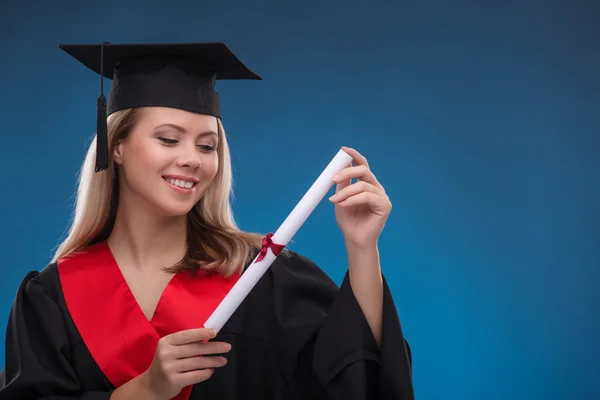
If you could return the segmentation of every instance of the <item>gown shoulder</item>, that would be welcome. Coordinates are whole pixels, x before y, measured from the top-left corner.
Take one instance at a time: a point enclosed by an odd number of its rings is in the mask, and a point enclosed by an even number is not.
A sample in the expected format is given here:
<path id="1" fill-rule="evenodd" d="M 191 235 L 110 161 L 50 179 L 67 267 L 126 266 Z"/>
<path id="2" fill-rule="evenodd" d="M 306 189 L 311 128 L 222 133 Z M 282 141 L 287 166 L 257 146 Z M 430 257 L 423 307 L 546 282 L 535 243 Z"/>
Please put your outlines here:
<path id="1" fill-rule="evenodd" d="M 60 305 L 60 283 L 56 264 L 49 264 L 40 271 L 32 270 L 25 275 L 18 288 L 9 315 L 5 340 L 5 367 L 0 374 L 0 400 L 19 399 L 58 400 L 109 400 L 112 390 L 88 392 L 84 391 L 71 359 L 75 343 L 70 340 L 73 336 L 69 331 L 66 316 Z M 56 393 L 62 393 L 57 397 Z"/>

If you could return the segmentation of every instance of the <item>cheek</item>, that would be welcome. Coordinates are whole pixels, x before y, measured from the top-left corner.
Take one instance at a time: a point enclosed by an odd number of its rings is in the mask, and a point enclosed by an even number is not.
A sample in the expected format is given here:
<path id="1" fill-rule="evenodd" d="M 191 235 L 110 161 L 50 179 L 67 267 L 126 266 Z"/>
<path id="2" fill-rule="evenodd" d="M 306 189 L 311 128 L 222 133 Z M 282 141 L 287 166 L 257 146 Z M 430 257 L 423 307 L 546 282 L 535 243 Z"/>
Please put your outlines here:
<path id="1" fill-rule="evenodd" d="M 134 171 L 135 171 L 136 175 L 142 174 L 146 175 L 154 173 L 166 164 L 168 164 L 168 154 L 157 146 L 152 146 L 142 143 L 130 149 L 128 156 L 124 162 L 125 166 Z"/>
<path id="2" fill-rule="evenodd" d="M 215 156 L 213 161 L 212 159 L 210 163 L 209 162 L 209 166 L 207 166 L 206 171 L 207 175 L 212 179 L 216 176 L 217 172 L 218 172 L 219 164 L 217 156 Z"/>

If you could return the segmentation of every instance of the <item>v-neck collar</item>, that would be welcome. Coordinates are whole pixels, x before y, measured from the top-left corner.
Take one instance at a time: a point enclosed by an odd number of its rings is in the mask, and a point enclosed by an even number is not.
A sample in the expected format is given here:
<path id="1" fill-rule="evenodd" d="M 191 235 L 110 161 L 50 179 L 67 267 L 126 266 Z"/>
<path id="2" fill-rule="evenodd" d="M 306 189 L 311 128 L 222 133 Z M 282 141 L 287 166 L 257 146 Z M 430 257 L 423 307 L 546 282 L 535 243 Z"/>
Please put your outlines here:
<path id="1" fill-rule="evenodd" d="M 173 274 L 162 291 L 154 309 L 151 317 L 148 319 L 130 287 L 111 249 L 107 241 L 105 241 L 98 244 L 98 250 L 106 253 L 107 265 L 115 271 L 111 271 L 110 276 L 113 276 L 120 281 L 119 286 L 123 288 L 127 303 L 129 307 L 137 309 L 141 315 L 149 324 L 154 325 L 155 317 L 165 296 L 170 294 L 170 287 L 174 280 L 180 277 L 181 273 Z"/>

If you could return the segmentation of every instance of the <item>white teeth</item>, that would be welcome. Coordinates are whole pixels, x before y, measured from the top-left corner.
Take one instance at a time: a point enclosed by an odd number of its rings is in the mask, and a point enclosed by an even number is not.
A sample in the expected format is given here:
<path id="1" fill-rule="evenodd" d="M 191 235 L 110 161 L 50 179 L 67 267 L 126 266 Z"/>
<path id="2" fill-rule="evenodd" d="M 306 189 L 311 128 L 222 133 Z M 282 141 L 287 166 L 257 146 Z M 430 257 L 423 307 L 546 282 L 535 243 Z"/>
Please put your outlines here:
<path id="1" fill-rule="evenodd" d="M 188 189 L 192 187 L 194 184 L 193 182 L 185 181 L 177 179 L 174 179 L 169 178 L 165 179 L 171 184 L 179 187 Z"/>

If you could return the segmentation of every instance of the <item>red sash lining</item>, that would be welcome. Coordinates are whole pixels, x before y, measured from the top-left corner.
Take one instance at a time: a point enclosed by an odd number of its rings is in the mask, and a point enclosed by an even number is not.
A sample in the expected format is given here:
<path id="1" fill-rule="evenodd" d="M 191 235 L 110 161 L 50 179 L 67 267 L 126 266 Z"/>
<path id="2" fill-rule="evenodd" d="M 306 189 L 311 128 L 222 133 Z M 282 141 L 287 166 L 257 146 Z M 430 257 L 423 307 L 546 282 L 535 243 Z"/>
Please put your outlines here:
<path id="1" fill-rule="evenodd" d="M 220 276 L 200 274 L 194 277 L 189 274 L 178 274 L 173 277 L 161 295 L 152 319 L 148 321 L 133 295 L 114 258 L 106 240 L 58 261 L 58 272 L 66 304 L 73 321 L 90 353 L 102 371 L 114 386 L 118 387 L 144 372 L 151 364 L 159 338 L 181 330 L 201 327 L 238 279 L 239 275 L 228 279 Z M 192 387 L 186 387 L 174 400 L 188 400 Z"/>

